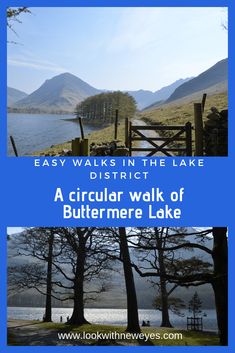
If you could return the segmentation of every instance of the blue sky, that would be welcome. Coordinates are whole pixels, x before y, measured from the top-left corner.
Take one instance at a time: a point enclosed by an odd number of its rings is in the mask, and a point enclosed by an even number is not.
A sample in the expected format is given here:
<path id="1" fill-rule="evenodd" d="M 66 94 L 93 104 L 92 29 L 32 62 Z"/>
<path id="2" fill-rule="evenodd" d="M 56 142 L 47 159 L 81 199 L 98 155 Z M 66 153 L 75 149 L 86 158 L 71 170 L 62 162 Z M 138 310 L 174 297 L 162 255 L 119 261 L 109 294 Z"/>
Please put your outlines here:
<path id="1" fill-rule="evenodd" d="M 146 89 L 154 91 L 180 78 L 195 76 L 227 56 L 227 31 L 222 28 L 221 23 L 226 21 L 226 9 L 217 8 L 94 8 L 31 8 L 32 14 L 25 14 L 21 16 L 22 24 L 15 23 L 15 28 L 18 36 L 8 30 L 8 41 L 18 41 L 18 44 L 8 44 L 8 85 L 22 90 L 29 93 L 36 89 L 47 79 L 64 72 L 69 72 L 76 75 L 96 88 L 115 90 L 129 90 Z"/>
<path id="2" fill-rule="evenodd" d="M 23 231 L 24 228 L 22 227 L 8 227 L 7 230 L 7 234 L 9 235 L 18 233 L 22 231 Z"/>

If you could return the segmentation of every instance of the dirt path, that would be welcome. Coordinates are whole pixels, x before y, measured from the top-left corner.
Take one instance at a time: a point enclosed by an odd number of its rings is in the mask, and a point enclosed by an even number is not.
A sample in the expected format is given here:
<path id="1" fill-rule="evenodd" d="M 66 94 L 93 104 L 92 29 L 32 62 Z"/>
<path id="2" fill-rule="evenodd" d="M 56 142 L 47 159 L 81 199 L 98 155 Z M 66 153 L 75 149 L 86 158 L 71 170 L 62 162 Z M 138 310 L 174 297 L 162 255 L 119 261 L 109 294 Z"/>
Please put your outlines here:
<path id="1" fill-rule="evenodd" d="M 23 345 L 27 346 L 36 345 L 41 346 L 48 345 L 53 346 L 60 345 L 64 345 L 64 342 L 59 340 L 57 334 L 59 330 L 53 329 L 46 329 L 39 326 L 43 323 L 40 322 L 23 320 L 8 320 L 8 345 Z M 71 344 L 65 344 L 70 346 Z M 78 345 L 78 342 L 75 343 Z"/>
<path id="2" fill-rule="evenodd" d="M 148 130 L 144 130 L 144 135 L 148 137 L 159 137 L 160 139 L 160 135 L 155 131 Z M 138 142 L 138 147 L 141 148 L 153 148 L 153 146 L 148 142 L 143 140 Z M 132 122 L 133 125 L 143 125 L 147 126 L 149 124 L 147 124 L 142 120 L 134 119 Z M 133 151 L 133 156 L 145 156 L 150 152 L 137 151 Z M 153 156 L 165 156 L 162 152 L 158 152 Z M 162 143 L 162 141 L 157 141 L 157 144 Z"/>

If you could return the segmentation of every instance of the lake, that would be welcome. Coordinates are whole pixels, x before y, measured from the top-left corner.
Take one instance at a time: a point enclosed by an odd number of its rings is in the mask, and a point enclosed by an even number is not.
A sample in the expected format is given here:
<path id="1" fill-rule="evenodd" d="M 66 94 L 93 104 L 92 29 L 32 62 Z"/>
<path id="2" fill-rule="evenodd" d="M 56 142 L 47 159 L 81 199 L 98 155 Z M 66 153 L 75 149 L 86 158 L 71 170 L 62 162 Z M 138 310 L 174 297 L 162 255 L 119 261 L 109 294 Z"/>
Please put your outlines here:
<path id="1" fill-rule="evenodd" d="M 80 136 L 80 131 L 78 121 L 70 121 L 74 119 L 74 115 L 40 114 L 24 114 L 8 113 L 8 155 L 14 155 L 9 136 L 12 135 L 15 141 L 19 156 L 26 155 L 49 147 L 52 145 L 59 144 Z M 99 128 L 84 124 L 84 133 L 87 134 Z"/>
<path id="2" fill-rule="evenodd" d="M 126 325 L 126 318 L 127 314 L 125 309 L 110 309 L 86 308 L 85 313 L 86 319 L 92 323 L 101 324 Z M 8 307 L 8 319 L 35 320 L 42 320 L 44 313 L 44 308 L 32 307 Z M 139 317 L 140 323 L 144 320 L 149 320 L 152 326 L 160 326 L 161 321 L 161 317 L 160 312 L 155 310 L 149 309 L 139 309 Z M 206 310 L 202 312 L 205 312 L 207 316 L 203 318 L 203 325 L 205 331 L 217 331 L 217 327 L 216 314 L 215 310 Z M 63 322 L 65 322 L 68 315 L 70 317 L 72 313 L 72 308 L 53 308 L 53 322 L 59 322 L 62 315 L 63 319 Z M 172 323 L 174 327 L 179 328 L 186 329 L 186 317 L 189 316 L 187 311 L 185 311 L 185 317 L 180 317 L 172 313 L 170 315 Z"/>

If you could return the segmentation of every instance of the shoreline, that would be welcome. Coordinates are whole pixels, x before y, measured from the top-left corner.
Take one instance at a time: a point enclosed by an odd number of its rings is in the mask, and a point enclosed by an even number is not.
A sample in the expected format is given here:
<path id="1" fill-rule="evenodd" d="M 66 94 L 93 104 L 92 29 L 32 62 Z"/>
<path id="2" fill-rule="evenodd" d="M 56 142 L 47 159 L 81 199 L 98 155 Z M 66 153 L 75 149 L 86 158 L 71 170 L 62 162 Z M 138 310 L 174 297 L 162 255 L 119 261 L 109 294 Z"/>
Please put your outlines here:
<path id="1" fill-rule="evenodd" d="M 39 325 L 43 324 L 47 325 L 48 324 L 62 326 L 68 324 L 65 322 L 59 322 L 55 321 L 49 322 L 45 322 L 41 320 L 37 319 L 27 320 L 29 319 L 20 319 L 8 318 L 7 321 L 8 327 L 16 328 L 14 327 L 20 327 L 28 325 L 34 325 L 38 324 Z M 140 328 L 149 330 L 154 329 L 163 330 L 167 329 L 168 330 L 173 330 L 186 331 L 187 333 L 187 329 L 185 328 L 173 326 L 174 327 L 163 327 L 154 325 L 148 326 L 141 326 L 140 324 Z M 126 328 L 126 325 L 123 325 L 115 323 L 111 323 L 105 324 L 95 323 L 91 322 L 90 325 L 99 326 L 106 326 L 115 327 Z M 217 336 L 217 331 L 215 330 L 210 330 L 206 329 L 208 330 L 203 330 L 202 332 L 213 335 Z M 13 324 L 17 324 L 18 326 L 12 327 L 12 325 Z M 73 326 L 78 327 L 77 325 L 67 325 L 69 326 Z"/>
<path id="2" fill-rule="evenodd" d="M 65 323 L 47 323 L 37 320 L 8 320 L 8 345 L 11 346 L 58 346 L 81 346 L 101 345 L 110 346 L 173 346 L 219 346 L 219 338 L 216 333 L 204 331 L 188 331 L 184 329 L 156 327 L 141 327 L 141 332 L 137 335 L 126 332 L 126 326 L 115 325 L 85 324 L 80 326 L 72 325 Z"/>
<path id="3" fill-rule="evenodd" d="M 85 132 L 85 138 L 88 138 L 90 144 L 93 143 L 97 144 L 102 143 L 109 142 L 113 139 L 110 139 L 111 136 L 114 136 L 114 128 L 113 123 L 112 125 L 106 126 L 102 126 L 98 129 L 90 133 L 86 134 L 86 130 Z M 70 141 L 66 141 L 58 144 L 53 145 L 50 147 L 40 150 L 24 155 L 25 156 L 44 156 L 48 154 L 52 154 L 53 156 L 57 156 L 58 154 L 64 150 L 68 150 L 71 149 L 71 139 Z M 118 128 L 118 133 L 117 140 L 121 142 L 120 143 L 124 144 L 125 133 L 124 132 L 125 127 L 125 123 L 124 121 L 120 121 Z M 85 126 L 90 124 L 84 124 L 84 129 L 85 131 Z M 72 119 L 75 123 L 74 119 Z"/>

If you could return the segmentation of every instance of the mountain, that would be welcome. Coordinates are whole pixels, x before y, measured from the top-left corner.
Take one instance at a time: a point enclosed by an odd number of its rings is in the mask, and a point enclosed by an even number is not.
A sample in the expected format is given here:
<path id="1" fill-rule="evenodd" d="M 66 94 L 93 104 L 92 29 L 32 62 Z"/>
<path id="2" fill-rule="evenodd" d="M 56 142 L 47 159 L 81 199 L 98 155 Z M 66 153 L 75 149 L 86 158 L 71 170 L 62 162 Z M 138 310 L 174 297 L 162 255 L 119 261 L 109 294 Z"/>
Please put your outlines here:
<path id="1" fill-rule="evenodd" d="M 222 88 L 226 84 L 228 79 L 228 59 L 223 59 L 196 77 L 184 83 L 177 88 L 175 90 L 167 100 L 165 103 L 171 102 L 178 99 L 188 96 L 200 91 L 204 91 L 214 86 L 216 87 L 218 93 L 218 86 L 220 83 Z"/>
<path id="2" fill-rule="evenodd" d="M 128 91 L 129 94 L 134 97 L 137 103 L 137 107 L 140 111 L 141 110 L 149 106 L 158 101 L 164 101 L 169 98 L 172 93 L 173 93 L 175 89 L 184 83 L 190 80 L 191 80 L 191 78 L 188 78 L 184 79 L 180 79 L 167 86 L 164 87 L 154 92 L 146 90 L 130 91 Z"/>
<path id="3" fill-rule="evenodd" d="M 88 97 L 100 93 L 101 91 L 91 86 L 79 78 L 69 73 L 64 73 L 45 81 L 38 89 L 26 97 L 22 99 L 14 104 L 14 108 L 25 109 L 38 109 L 44 111 L 50 112 L 63 111 L 73 112 L 77 104 Z"/>
<path id="4" fill-rule="evenodd" d="M 7 87 L 7 105 L 8 107 L 11 106 L 18 101 L 28 96 L 27 95 L 25 92 L 24 92 L 17 89 L 11 87 Z"/>
<path id="5" fill-rule="evenodd" d="M 45 81 L 38 89 L 26 97 L 22 97 L 11 105 L 11 107 L 23 110 L 36 110 L 44 112 L 51 112 L 64 111 L 73 112 L 76 105 L 88 97 L 104 92 L 106 90 L 100 90 L 93 87 L 79 78 L 69 73 L 64 73 Z M 176 81 L 170 85 L 166 86 L 155 92 L 147 91 L 149 90 L 128 91 L 129 94 L 134 97 L 137 103 L 137 106 L 140 110 L 148 106 L 157 101 L 166 100 L 179 85 L 189 80 L 189 78 L 185 79 L 181 79 Z"/>
<path id="6" fill-rule="evenodd" d="M 25 97 L 15 98 L 14 103 L 10 97 L 7 104 L 13 109 L 44 112 L 58 112 L 60 111 L 73 112 L 77 104 L 88 97 L 104 92 L 104 90 L 100 90 L 93 87 L 79 78 L 69 73 L 64 73 L 45 81 L 36 91 Z M 138 109 L 150 108 L 195 94 L 197 92 L 211 89 L 215 86 L 215 92 L 218 92 L 227 85 L 228 67 L 228 59 L 224 59 L 196 77 L 192 78 L 180 79 L 154 92 L 146 90 L 126 91 L 136 100 Z"/>

